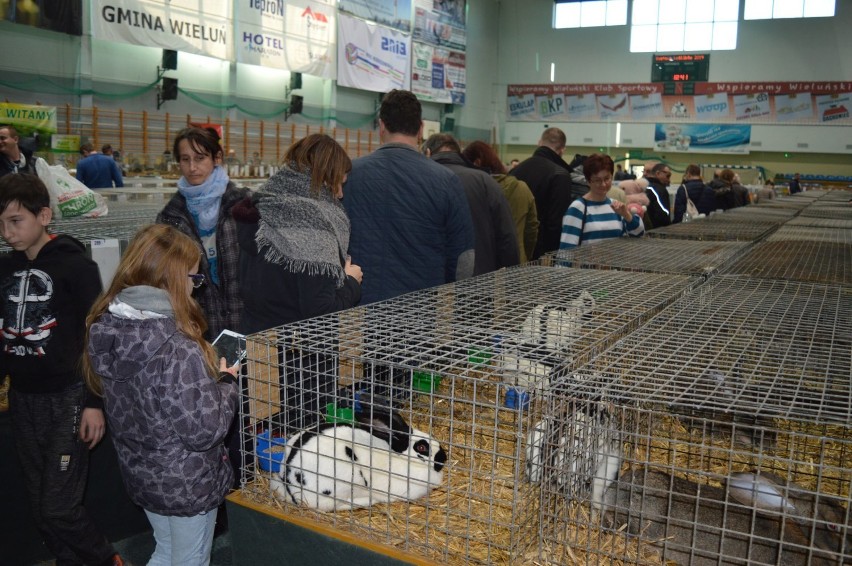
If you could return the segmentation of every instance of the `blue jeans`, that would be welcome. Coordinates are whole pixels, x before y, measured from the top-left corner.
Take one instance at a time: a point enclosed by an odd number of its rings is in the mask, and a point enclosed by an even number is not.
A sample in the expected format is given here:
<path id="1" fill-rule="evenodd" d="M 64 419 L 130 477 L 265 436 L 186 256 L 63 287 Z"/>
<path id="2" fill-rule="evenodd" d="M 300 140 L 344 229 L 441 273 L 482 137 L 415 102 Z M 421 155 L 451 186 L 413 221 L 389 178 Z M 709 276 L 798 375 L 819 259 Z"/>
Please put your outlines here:
<path id="1" fill-rule="evenodd" d="M 147 565 L 152 566 L 209 566 L 210 560 L 215 523 L 218 509 L 214 508 L 210 511 L 190 517 L 162 516 L 146 510 L 145 512 L 153 529 L 156 545 L 155 550 Z"/>

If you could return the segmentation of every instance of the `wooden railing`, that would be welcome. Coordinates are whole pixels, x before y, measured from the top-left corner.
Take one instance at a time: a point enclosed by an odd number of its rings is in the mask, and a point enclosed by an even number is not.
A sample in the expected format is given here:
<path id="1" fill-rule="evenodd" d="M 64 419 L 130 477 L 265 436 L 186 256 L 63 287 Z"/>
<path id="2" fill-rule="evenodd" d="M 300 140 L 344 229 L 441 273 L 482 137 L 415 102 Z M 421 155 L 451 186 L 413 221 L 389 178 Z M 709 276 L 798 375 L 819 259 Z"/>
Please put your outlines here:
<path id="1" fill-rule="evenodd" d="M 57 108 L 58 134 L 81 135 L 81 140 L 90 141 L 98 151 L 103 144 L 109 144 L 120 153 L 122 163 L 128 174 L 142 174 L 154 172 L 177 172 L 171 154 L 173 141 L 178 131 L 191 123 L 218 123 L 222 125 L 224 154 L 242 165 L 277 165 L 292 142 L 312 133 L 325 133 L 332 137 L 354 158 L 371 153 L 380 144 L 377 130 L 354 130 L 278 121 L 214 119 L 210 116 L 176 115 L 161 113 L 92 108 L 78 108 L 67 105 Z M 80 157 L 75 154 L 67 154 L 60 160 L 72 167 Z"/>

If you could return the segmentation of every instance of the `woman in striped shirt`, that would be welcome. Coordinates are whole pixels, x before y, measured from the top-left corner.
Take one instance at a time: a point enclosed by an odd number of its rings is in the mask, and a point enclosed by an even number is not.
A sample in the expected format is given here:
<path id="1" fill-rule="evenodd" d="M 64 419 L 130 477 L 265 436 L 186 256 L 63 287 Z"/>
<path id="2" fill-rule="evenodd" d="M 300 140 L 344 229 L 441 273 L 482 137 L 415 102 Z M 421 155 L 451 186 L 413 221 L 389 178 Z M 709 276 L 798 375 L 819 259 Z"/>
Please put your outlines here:
<path id="1" fill-rule="evenodd" d="M 620 237 L 626 234 L 632 237 L 644 235 L 644 226 L 640 217 L 632 213 L 624 203 L 612 200 L 606 196 L 611 186 L 614 168 L 613 160 L 609 156 L 602 154 L 591 154 L 583 164 L 583 170 L 590 187 L 589 192 L 572 203 L 564 215 L 559 249 L 570 249 L 583 244 L 593 244 L 606 239 Z"/>

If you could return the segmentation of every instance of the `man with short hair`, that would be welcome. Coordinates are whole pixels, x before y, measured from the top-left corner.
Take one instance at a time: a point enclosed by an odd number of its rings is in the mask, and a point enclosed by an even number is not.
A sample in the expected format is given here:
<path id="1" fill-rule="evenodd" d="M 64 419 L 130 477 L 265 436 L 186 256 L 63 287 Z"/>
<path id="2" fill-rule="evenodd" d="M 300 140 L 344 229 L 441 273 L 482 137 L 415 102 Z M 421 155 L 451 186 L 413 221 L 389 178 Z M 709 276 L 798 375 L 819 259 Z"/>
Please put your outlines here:
<path id="1" fill-rule="evenodd" d="M 28 149 L 19 146 L 19 136 L 17 131 L 12 125 L 0 125 L 0 176 L 16 173 L 26 173 L 37 175 L 36 166 L 36 159 Z"/>
<path id="2" fill-rule="evenodd" d="M 360 265 L 365 275 L 362 284 L 362 304 L 388 299 L 406 293 L 466 278 L 472 274 L 474 265 L 474 232 L 470 211 L 461 182 L 457 176 L 419 152 L 418 145 L 423 129 L 421 105 L 412 92 L 401 90 L 393 90 L 385 95 L 379 111 L 379 133 L 383 145 L 369 155 L 354 160 L 344 188 L 343 203 L 351 222 L 350 253 L 354 262 Z"/>
<path id="3" fill-rule="evenodd" d="M 667 189 L 670 183 L 672 173 L 670 167 L 663 163 L 656 163 L 652 168 L 648 177 L 649 185 L 645 191 L 650 201 L 644 218 L 649 218 L 653 228 L 671 225 L 671 199 Z"/>
<path id="4" fill-rule="evenodd" d="M 508 202 L 500 186 L 489 174 L 472 166 L 461 154 L 461 148 L 458 142 L 451 134 L 434 134 L 424 143 L 423 152 L 436 162 L 446 167 L 460 178 L 470 209 L 475 235 L 475 257 L 474 276 L 519 264 L 519 251 L 514 224 Z"/>
<path id="5" fill-rule="evenodd" d="M 85 143 L 80 146 L 80 152 L 84 157 L 77 164 L 76 178 L 90 189 L 113 188 L 113 182 L 115 187 L 123 187 L 123 179 L 120 169 L 112 157 L 96 151 L 91 143 Z"/>
<path id="6" fill-rule="evenodd" d="M 552 127 L 544 130 L 538 143 L 538 147 L 530 157 L 511 170 L 510 175 L 525 182 L 531 190 L 535 198 L 538 217 L 540 222 L 538 239 L 532 259 L 537 259 L 544 254 L 558 249 L 562 230 L 563 217 L 569 205 L 577 198 L 582 197 L 585 192 L 580 185 L 572 185 L 571 174 L 571 166 L 561 158 L 566 146 L 566 135 L 561 129 Z"/>

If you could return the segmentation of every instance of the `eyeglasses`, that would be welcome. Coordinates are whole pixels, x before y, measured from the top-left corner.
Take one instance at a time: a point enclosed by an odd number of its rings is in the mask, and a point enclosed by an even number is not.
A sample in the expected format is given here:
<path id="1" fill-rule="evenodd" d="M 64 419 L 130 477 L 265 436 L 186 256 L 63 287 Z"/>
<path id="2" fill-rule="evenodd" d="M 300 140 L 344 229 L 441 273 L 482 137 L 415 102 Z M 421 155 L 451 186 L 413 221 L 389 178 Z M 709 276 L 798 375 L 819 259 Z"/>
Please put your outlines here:
<path id="1" fill-rule="evenodd" d="M 671 177 L 672 175 L 671 171 L 661 171 L 660 173 L 664 175 L 666 177 Z"/>
<path id="2" fill-rule="evenodd" d="M 200 288 L 205 282 L 206 278 L 204 274 L 200 273 L 194 274 L 188 274 L 188 276 L 192 281 L 192 285 L 194 289 Z"/>
<path id="3" fill-rule="evenodd" d="M 602 178 L 598 177 L 594 177 L 589 179 L 590 184 L 602 185 L 606 185 L 611 184 L 612 180 L 612 176 L 607 176 Z"/>

